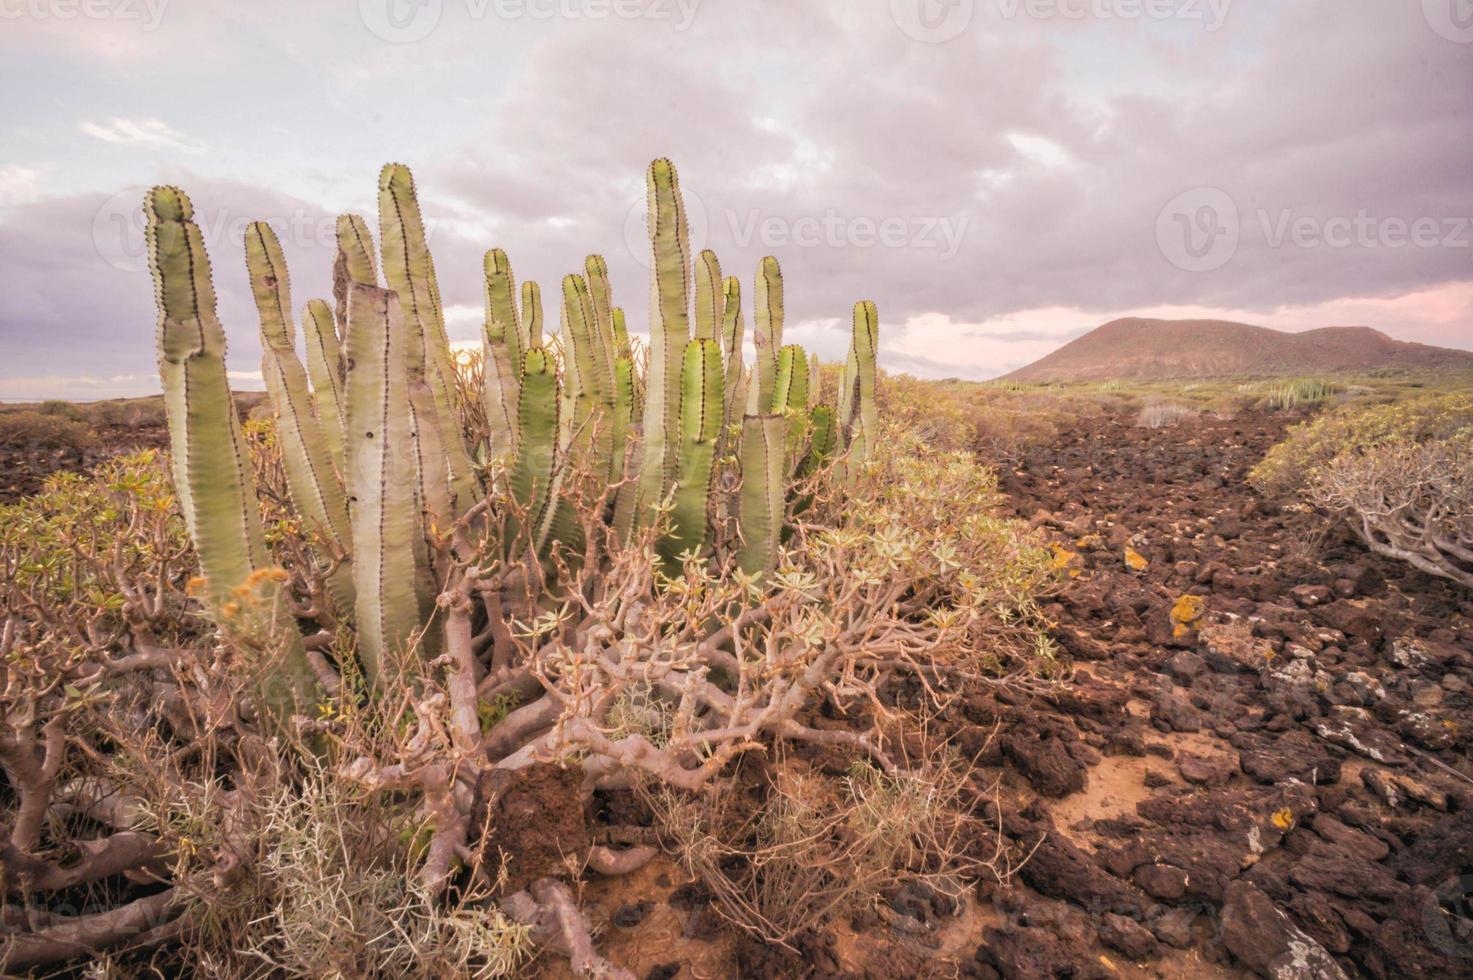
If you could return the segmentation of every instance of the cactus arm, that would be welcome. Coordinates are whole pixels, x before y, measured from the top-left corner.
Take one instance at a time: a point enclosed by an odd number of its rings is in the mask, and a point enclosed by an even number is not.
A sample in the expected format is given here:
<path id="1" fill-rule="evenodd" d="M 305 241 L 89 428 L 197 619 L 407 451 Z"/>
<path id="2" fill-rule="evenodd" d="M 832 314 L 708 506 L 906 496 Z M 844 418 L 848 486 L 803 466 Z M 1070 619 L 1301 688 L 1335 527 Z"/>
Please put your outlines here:
<path id="1" fill-rule="evenodd" d="M 822 364 L 816 352 L 811 355 L 809 362 L 809 386 L 807 407 L 811 409 L 817 407 L 822 401 Z"/>
<path id="2" fill-rule="evenodd" d="M 262 373 L 277 421 L 283 463 L 292 500 L 309 529 L 327 538 L 338 553 L 351 553 L 351 534 L 345 495 L 333 468 L 323 423 L 316 413 L 307 389 L 307 375 L 295 351 L 289 280 L 284 256 L 274 231 L 264 222 L 255 222 L 246 229 L 245 248 L 248 274 L 259 317 L 263 348 Z M 329 589 L 337 606 L 346 614 L 355 607 L 351 570 L 345 563 L 328 578 Z"/>
<path id="3" fill-rule="evenodd" d="M 612 403 L 613 378 L 613 360 L 604 356 L 611 352 L 611 346 L 600 342 L 601 331 L 597 316 L 595 300 L 588 283 L 582 275 L 570 274 L 563 278 L 563 323 L 564 335 L 571 345 L 570 363 L 574 368 L 574 396 L 590 398 L 595 405 L 604 406 Z"/>
<path id="4" fill-rule="evenodd" d="M 606 262 L 602 256 L 594 254 L 588 256 L 585 263 L 588 292 L 590 296 L 595 359 L 605 402 L 611 404 L 614 379 L 614 363 L 620 352 L 614 318 L 611 286 Z"/>
<path id="5" fill-rule="evenodd" d="M 490 435 L 489 451 L 493 455 L 502 455 L 512 451 L 514 447 L 520 390 L 520 375 L 501 336 L 502 326 L 497 323 L 487 325 L 483 343 L 482 401 Z"/>
<path id="6" fill-rule="evenodd" d="M 787 449 L 790 458 L 795 458 L 807 440 L 809 383 L 808 363 L 805 351 L 798 345 L 785 345 L 780 352 L 774 396 L 774 411 L 785 415 L 788 421 Z"/>
<path id="7" fill-rule="evenodd" d="M 522 373 L 522 395 L 519 407 L 516 453 L 511 472 L 510 489 L 512 495 L 534 529 L 540 525 L 552 484 L 556 459 L 559 415 L 559 388 L 556 363 L 546 350 L 539 347 L 527 350 Z"/>
<path id="8" fill-rule="evenodd" d="M 345 471 L 343 454 L 345 415 L 343 396 L 341 345 L 336 331 L 333 311 L 323 299 L 311 299 L 305 308 L 302 320 L 307 352 L 307 370 L 322 422 L 323 432 L 332 461 L 341 479 Z"/>
<path id="9" fill-rule="evenodd" d="M 637 488 L 633 476 L 634 455 L 629 435 L 634 416 L 634 367 L 631 357 L 620 357 L 615 361 L 613 415 L 611 424 L 612 434 L 608 479 L 611 484 L 620 483 L 615 493 L 613 520 L 617 538 L 621 541 L 626 540 L 632 524 Z"/>
<path id="10" fill-rule="evenodd" d="M 872 451 L 874 440 L 877 436 L 878 412 L 876 403 L 878 324 L 878 316 L 875 304 L 870 301 L 861 301 L 854 306 L 851 354 L 851 375 L 850 432 L 851 460 L 857 463 L 867 459 Z"/>
<path id="11" fill-rule="evenodd" d="M 653 253 L 650 336 L 644 410 L 644 443 L 639 496 L 641 510 L 662 501 L 674 480 L 677 457 L 681 356 L 689 337 L 689 296 L 690 260 L 687 221 L 675 167 L 666 159 L 652 162 L 647 173 L 648 221 Z"/>
<path id="12" fill-rule="evenodd" d="M 624 309 L 614 306 L 611 310 L 611 321 L 616 357 L 632 358 L 632 349 Z"/>
<path id="13" fill-rule="evenodd" d="M 679 470 L 675 486 L 671 530 L 660 542 L 659 550 L 670 573 L 678 572 L 682 553 L 703 550 L 709 541 L 708 509 L 716 443 L 721 423 L 723 368 L 719 346 L 713 337 L 689 341 L 684 352 L 682 371 L 681 430 Z"/>
<path id="14" fill-rule="evenodd" d="M 714 251 L 705 248 L 698 257 L 696 267 L 695 307 L 696 314 L 694 338 L 717 340 L 717 330 L 724 325 L 724 285 L 718 260 Z"/>
<path id="15" fill-rule="evenodd" d="M 521 315 L 517 307 L 517 290 L 513 270 L 505 252 L 500 249 L 491 249 L 485 254 L 484 263 L 486 302 L 486 329 L 490 331 L 493 320 L 502 326 L 501 338 L 506 350 L 505 359 L 511 364 L 520 365 L 526 348 L 524 341 L 526 336 Z M 515 414 L 513 398 L 513 419 Z"/>
<path id="16" fill-rule="evenodd" d="M 218 623 L 264 633 L 264 640 L 281 656 L 270 672 L 257 678 L 258 707 L 280 725 L 289 713 L 313 705 L 317 689 L 294 620 L 279 615 L 279 583 L 257 575 L 272 564 L 261 527 L 253 476 L 226 373 L 224 332 L 217 316 L 210 264 L 188 197 L 175 187 L 156 187 L 145 196 L 146 236 L 159 314 L 158 351 L 174 460 L 176 487 L 206 580 L 207 598 Z M 242 607 L 240 590 L 254 587 L 263 605 Z"/>
<path id="17" fill-rule="evenodd" d="M 754 336 L 757 365 L 758 406 L 762 414 L 781 410 L 773 401 L 779 351 L 782 346 L 784 310 L 783 280 L 779 264 L 774 257 L 768 256 L 761 261 L 756 279 Z"/>
<path id="18" fill-rule="evenodd" d="M 379 179 L 381 246 L 385 278 L 389 287 L 399 293 L 402 311 L 411 338 L 405 353 L 409 384 L 427 383 L 431 389 L 444 447 L 444 464 L 448 469 L 452 516 L 460 515 L 480 497 L 458 422 L 448 346 L 441 317 L 438 290 L 413 181 L 407 168 L 396 163 L 384 166 Z"/>
<path id="19" fill-rule="evenodd" d="M 382 682 L 386 656 L 410 642 L 420 623 L 416 547 L 422 537 L 415 495 L 417 481 L 405 359 L 407 338 L 398 296 L 392 291 L 355 283 L 349 287 L 346 397 L 349 439 L 347 445 L 350 509 L 355 547 L 354 579 L 357 590 L 356 618 L 359 654 L 370 680 Z"/>
<path id="20" fill-rule="evenodd" d="M 359 214 L 344 214 L 336 219 L 337 253 L 333 270 L 336 325 L 341 348 L 346 348 L 347 340 L 349 286 L 355 282 L 372 286 L 378 285 L 374 244 L 366 222 Z M 338 372 L 340 380 L 346 373 L 346 362 L 340 362 Z"/>
<path id="21" fill-rule="evenodd" d="M 724 285 L 722 343 L 723 351 L 726 358 L 726 371 L 724 386 L 723 427 L 730 427 L 736 423 L 745 400 L 744 388 L 741 382 L 743 371 L 743 351 L 745 327 L 742 313 L 740 280 L 734 276 L 726 278 Z"/>
<path id="22" fill-rule="evenodd" d="M 740 453 L 742 480 L 739 499 L 742 545 L 738 553 L 738 566 L 746 574 L 769 579 L 776 565 L 779 540 L 784 518 L 785 421 L 781 415 L 749 415 L 744 418 Z"/>
<path id="23" fill-rule="evenodd" d="M 539 283 L 530 280 L 523 283 L 522 290 L 522 310 L 525 350 L 543 346 L 543 308 Z"/>

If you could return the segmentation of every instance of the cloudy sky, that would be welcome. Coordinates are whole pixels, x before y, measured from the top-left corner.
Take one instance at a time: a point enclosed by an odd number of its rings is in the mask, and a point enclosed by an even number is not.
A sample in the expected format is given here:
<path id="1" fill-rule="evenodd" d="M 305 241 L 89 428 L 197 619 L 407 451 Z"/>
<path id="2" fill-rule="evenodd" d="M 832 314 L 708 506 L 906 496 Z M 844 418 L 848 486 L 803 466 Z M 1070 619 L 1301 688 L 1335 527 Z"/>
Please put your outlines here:
<path id="1" fill-rule="evenodd" d="M 617 300 L 642 325 L 648 292 L 643 223 L 643 172 L 650 158 L 669 155 L 679 167 L 696 238 L 748 284 L 762 254 L 778 255 L 786 275 L 789 338 L 832 358 L 842 353 L 852 301 L 872 297 L 881 308 L 883 364 L 924 376 L 985 378 L 1020 366 L 1116 315 L 1218 316 L 1287 329 L 1362 323 L 1409 340 L 1473 349 L 1473 4 L 1468 0 L 153 0 L 0 0 L 0 398 L 99 397 L 155 391 L 153 290 L 144 263 L 138 202 L 150 183 L 177 182 L 192 194 L 211 252 L 238 385 L 258 387 L 259 345 L 239 241 L 249 220 L 271 220 L 287 249 L 297 305 L 329 291 L 333 215 L 351 209 L 374 217 L 376 174 L 386 160 L 410 164 L 420 189 L 454 339 L 477 338 L 481 316 L 480 255 L 493 244 L 507 249 L 519 276 L 553 286 L 592 250 L 608 256 Z"/>

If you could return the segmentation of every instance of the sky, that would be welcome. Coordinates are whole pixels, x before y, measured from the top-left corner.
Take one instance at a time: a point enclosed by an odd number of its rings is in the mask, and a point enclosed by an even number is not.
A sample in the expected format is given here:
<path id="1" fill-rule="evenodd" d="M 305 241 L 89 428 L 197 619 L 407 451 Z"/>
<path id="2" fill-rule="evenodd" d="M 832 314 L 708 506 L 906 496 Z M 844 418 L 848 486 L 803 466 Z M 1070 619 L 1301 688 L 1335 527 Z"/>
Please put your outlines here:
<path id="1" fill-rule="evenodd" d="M 376 227 L 376 173 L 389 160 L 410 165 L 420 192 L 453 341 L 475 341 L 483 319 L 481 256 L 491 246 L 506 248 L 519 279 L 537 278 L 552 303 L 561 277 L 599 251 L 634 330 L 646 322 L 649 281 L 643 186 L 648 161 L 666 155 L 678 165 L 696 247 L 711 246 L 747 291 L 762 255 L 776 255 L 786 276 L 787 339 L 835 360 L 845 351 L 853 302 L 872 298 L 881 310 L 881 365 L 924 377 L 988 378 L 1021 366 L 1120 315 L 1233 319 L 1287 330 L 1366 324 L 1401 339 L 1473 350 L 1473 0 L 128 0 L 0 0 L 0 399 L 113 397 L 157 392 L 153 287 L 145 264 L 140 203 L 148 185 L 174 182 L 191 194 L 209 248 L 236 386 L 259 389 L 260 337 L 244 268 L 242 237 L 248 221 L 269 220 L 284 243 L 297 307 L 330 292 L 334 215 L 359 210 Z"/>

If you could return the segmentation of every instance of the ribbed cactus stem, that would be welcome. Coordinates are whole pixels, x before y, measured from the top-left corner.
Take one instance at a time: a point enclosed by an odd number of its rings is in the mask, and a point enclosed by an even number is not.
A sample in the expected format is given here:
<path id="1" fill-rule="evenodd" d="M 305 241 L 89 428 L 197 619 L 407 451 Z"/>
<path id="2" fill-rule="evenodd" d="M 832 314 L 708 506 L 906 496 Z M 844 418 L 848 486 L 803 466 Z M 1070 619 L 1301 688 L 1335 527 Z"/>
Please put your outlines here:
<path id="1" fill-rule="evenodd" d="M 796 456 L 807 440 L 808 430 L 809 366 L 804 349 L 798 345 L 785 345 L 780 352 L 774 395 L 774 412 L 784 414 L 788 421 L 787 448 L 790 457 Z"/>
<path id="2" fill-rule="evenodd" d="M 341 345 L 336 329 L 333 310 L 323 299 L 311 299 L 307 304 L 302 318 L 307 354 L 307 369 L 328 448 L 340 479 L 345 479 L 344 430 L 346 419 L 343 389 L 344 366 Z"/>
<path id="3" fill-rule="evenodd" d="M 781 348 L 784 316 L 784 297 L 782 276 L 779 264 L 774 257 L 768 256 L 761 260 L 756 279 L 754 337 L 756 352 L 757 406 L 762 414 L 781 410 L 774 402 L 778 355 Z"/>
<path id="4" fill-rule="evenodd" d="M 739 498 L 739 516 L 743 543 L 738 555 L 738 567 L 747 574 L 769 580 L 776 565 L 780 536 L 784 519 L 786 422 L 780 414 L 749 415 L 744 418 L 740 457 L 742 481 Z"/>
<path id="5" fill-rule="evenodd" d="M 734 276 L 725 278 L 723 290 L 723 312 L 722 347 L 726 362 L 724 386 L 723 427 L 729 427 L 738 423 L 745 403 L 745 387 L 742 383 L 745 326 L 742 309 L 740 280 Z"/>
<path id="6" fill-rule="evenodd" d="M 333 466 L 324 423 L 318 416 L 308 391 L 307 376 L 295 350 L 289 279 L 285 259 L 275 232 L 265 222 L 255 222 L 246 229 L 245 246 L 248 274 L 259 317 L 263 348 L 262 373 L 276 419 L 283 464 L 292 500 L 310 533 L 322 535 L 337 554 L 351 554 L 351 534 L 345 494 Z M 350 566 L 343 564 L 327 579 L 335 603 L 347 615 L 354 608 L 354 591 Z"/>
<path id="7" fill-rule="evenodd" d="M 486 327 L 488 334 L 492 329 L 493 323 L 499 323 L 501 340 L 506 349 L 506 356 L 512 365 L 520 365 L 527 346 L 525 330 L 517 303 L 518 295 L 514 274 L 506 253 L 500 249 L 490 249 L 484 256 Z"/>
<path id="8" fill-rule="evenodd" d="M 447 467 L 452 512 L 440 516 L 446 520 L 458 516 L 480 497 L 455 411 L 456 396 L 438 289 L 413 180 L 407 167 L 391 163 L 382 169 L 379 181 L 381 248 L 385 278 L 389 287 L 397 292 L 410 338 L 405 351 L 409 385 L 429 384 L 444 454 L 443 465 Z M 437 480 L 438 476 L 426 475 L 426 479 Z"/>
<path id="9" fill-rule="evenodd" d="M 714 251 L 706 249 L 699 254 L 696 264 L 695 317 L 694 338 L 718 340 L 718 331 L 723 326 L 724 284 L 718 259 Z"/>
<path id="10" fill-rule="evenodd" d="M 175 187 L 156 187 L 145 196 L 146 234 L 159 314 L 157 343 L 178 495 L 204 573 L 209 606 L 223 629 L 259 640 L 274 661 L 256 677 L 258 708 L 280 726 L 292 711 L 308 709 L 315 701 L 316 687 L 294 619 L 284 611 L 280 577 L 269 573 L 271 558 L 262 533 L 252 471 L 226 373 L 224 331 L 217 317 L 210 262 L 187 195 Z"/>
<path id="11" fill-rule="evenodd" d="M 611 312 L 611 320 L 615 345 L 616 357 L 632 358 L 632 347 L 628 331 L 625 313 L 621 307 L 612 307 Z"/>
<path id="12" fill-rule="evenodd" d="M 346 396 L 349 438 L 347 448 L 350 510 L 355 548 L 353 573 L 357 592 L 356 616 L 358 653 L 367 674 L 376 685 L 383 682 L 387 656 L 411 642 L 421 622 L 417 549 L 422 538 L 416 494 L 415 444 L 409 407 L 405 350 L 408 338 L 396 292 L 356 283 L 349 287 Z"/>
<path id="13" fill-rule="evenodd" d="M 522 311 L 524 335 L 526 342 L 525 349 L 529 350 L 535 347 L 542 347 L 544 343 L 543 310 L 540 288 L 537 282 L 528 280 L 522 284 Z"/>
<path id="14" fill-rule="evenodd" d="M 855 303 L 850 353 L 844 381 L 848 387 L 847 396 L 840 404 L 847 410 L 840 420 L 851 463 L 864 462 L 872 452 L 874 440 L 877 436 L 878 414 L 876 399 L 876 359 L 878 339 L 878 316 L 875 304 L 869 300 Z"/>
<path id="15" fill-rule="evenodd" d="M 687 222 L 676 170 L 669 160 L 661 159 L 652 162 L 647 173 L 648 224 L 652 247 L 651 327 L 644 410 L 644 440 L 639 492 L 641 510 L 662 501 L 673 483 L 677 467 L 681 360 L 689 335 L 689 283 L 691 266 Z"/>
<path id="16" fill-rule="evenodd" d="M 606 262 L 602 256 L 592 253 L 585 260 L 585 274 L 591 302 L 594 353 L 600 378 L 607 381 L 604 401 L 611 403 L 614 367 L 615 358 L 621 356 L 614 319 L 614 308 L 612 304 L 612 290 Z"/>
<path id="17" fill-rule="evenodd" d="M 719 345 L 714 338 L 701 338 L 688 342 L 683 356 L 682 379 L 680 458 L 674 493 L 670 532 L 661 540 L 659 549 L 669 572 L 678 571 L 681 556 L 688 552 L 701 552 L 708 544 L 710 491 L 717 439 L 721 427 L 723 368 Z"/>
<path id="18" fill-rule="evenodd" d="M 560 393 L 555 359 L 543 348 L 531 348 L 525 354 L 522 375 L 522 397 L 519 406 L 517 448 L 510 479 L 511 494 L 521 510 L 529 527 L 534 530 L 543 518 L 555 471 L 557 448 Z"/>

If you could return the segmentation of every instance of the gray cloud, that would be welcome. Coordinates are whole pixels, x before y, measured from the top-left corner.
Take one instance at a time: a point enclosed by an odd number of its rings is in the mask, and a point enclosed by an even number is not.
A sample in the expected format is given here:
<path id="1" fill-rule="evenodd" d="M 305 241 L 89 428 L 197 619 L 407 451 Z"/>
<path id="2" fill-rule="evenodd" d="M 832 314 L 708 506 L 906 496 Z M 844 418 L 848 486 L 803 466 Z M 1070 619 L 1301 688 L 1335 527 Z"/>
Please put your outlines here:
<path id="1" fill-rule="evenodd" d="M 480 308 L 480 253 L 496 244 L 555 302 L 559 278 L 596 250 L 608 256 L 618 301 L 642 324 L 649 285 L 639 254 L 643 169 L 652 156 L 669 155 L 679 164 L 698 238 L 749 286 L 758 259 L 770 250 L 784 263 L 790 323 L 816 349 L 842 351 L 851 303 L 871 296 L 891 329 L 925 313 L 949 316 L 960 343 L 1063 342 L 1078 334 L 970 325 L 1041 307 L 1110 312 L 1177 304 L 1245 311 L 1270 327 L 1279 308 L 1400 295 L 1473 280 L 1473 245 L 1397 246 L 1387 227 L 1430 218 L 1453 240 L 1450 222 L 1473 217 L 1473 47 L 1438 37 L 1415 4 L 1233 5 L 1220 32 L 1182 28 L 1159 34 L 1141 25 L 1014 23 L 980 12 L 966 31 L 946 44 L 920 44 L 895 27 L 885 3 L 700 4 L 688 32 L 662 22 L 582 21 L 531 27 L 449 19 L 420 45 L 385 46 L 355 23 L 317 14 L 292 46 L 261 38 L 304 83 L 327 78 L 328 94 L 278 106 L 277 133 L 257 166 L 211 153 L 187 157 L 192 173 L 160 168 L 149 179 L 177 179 L 216 212 L 244 217 L 328 216 L 331 202 L 370 200 L 381 151 L 415 166 L 446 303 Z M 93 246 L 94 213 L 106 197 L 65 190 L 0 211 L 0 254 L 8 284 L 0 296 L 0 379 L 58 373 L 148 374 L 152 368 L 153 299 L 148 277 L 115 269 Z M 121 87 L 123 95 L 96 109 L 72 93 L 69 139 L 52 147 L 56 158 L 114 149 L 80 134 L 78 119 L 149 119 L 215 148 L 200 102 L 156 89 L 61 45 L 43 53 L 56 68 L 85 68 L 91 85 Z M 1194 273 L 1171 263 L 1157 235 L 1167 202 L 1196 188 L 1220 188 L 1236 209 L 1237 250 L 1218 268 Z M 259 350 L 237 242 L 225 241 L 213 253 L 235 369 L 252 370 Z M 298 304 L 326 289 L 331 252 L 305 237 L 287 244 Z M 198 34 L 218 57 L 242 58 L 197 10 L 182 21 L 165 20 L 156 43 L 176 48 Z M 1427 328 L 1408 315 L 1406 338 L 1473 347 L 1473 327 L 1460 321 Z M 1333 226 L 1363 215 L 1375 225 L 1370 239 L 1339 248 L 1325 240 Z M 500 84 L 463 87 L 450 67 L 478 68 L 486 58 L 502 66 Z M 263 190 L 274 172 L 323 189 L 320 202 Z M 892 367 L 966 374 L 913 351 L 889 350 Z M 415 103 L 447 125 L 431 143 L 416 127 Z M 357 160 L 348 172 L 325 172 L 324 152 Z M 191 83 L 210 90 L 209 58 L 198 58 Z M 1297 221 L 1319 231 L 1305 239 L 1274 239 Z M 399 87 L 417 70 L 413 104 Z M 36 169 L 49 160 L 20 158 L 16 166 Z"/>

